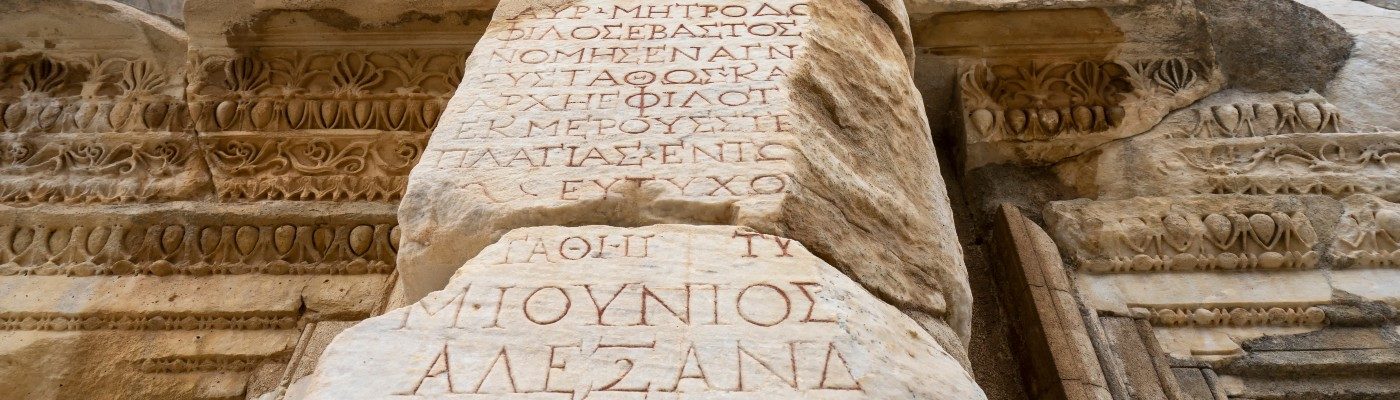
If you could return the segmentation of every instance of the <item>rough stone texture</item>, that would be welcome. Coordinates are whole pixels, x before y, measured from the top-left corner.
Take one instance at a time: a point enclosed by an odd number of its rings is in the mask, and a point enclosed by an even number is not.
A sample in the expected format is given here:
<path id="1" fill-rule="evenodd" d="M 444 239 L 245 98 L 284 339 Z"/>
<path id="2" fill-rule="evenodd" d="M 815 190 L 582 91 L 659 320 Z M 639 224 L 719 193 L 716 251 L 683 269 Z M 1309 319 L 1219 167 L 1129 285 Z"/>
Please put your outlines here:
<path id="1" fill-rule="evenodd" d="M 969 328 L 970 296 L 946 198 L 898 32 L 859 1 L 833 0 L 803 5 L 795 2 L 736 5 L 723 14 L 686 18 L 679 9 L 665 18 L 638 18 L 616 8 L 633 3 L 583 2 L 557 17 L 543 8 L 502 7 L 468 62 L 466 77 L 413 176 L 400 213 L 406 226 L 401 263 L 415 266 L 401 272 L 412 300 L 440 287 L 460 264 L 508 230 L 519 226 L 603 224 L 634 226 L 667 222 L 741 225 L 800 240 L 883 299 L 918 316 L 951 351 L 958 352 Z M 593 49 L 636 44 L 618 39 L 569 40 L 555 37 L 552 29 L 585 37 L 602 24 L 660 22 L 672 30 L 695 21 L 750 23 L 759 27 L 718 38 L 659 38 L 646 43 L 666 47 L 652 61 L 595 54 Z M 582 49 L 589 60 L 578 74 L 551 71 L 579 66 L 566 55 Z M 685 58 L 699 50 L 701 62 Z"/>
<path id="2" fill-rule="evenodd" d="M 1225 0 L 1196 0 L 1196 5 L 1206 17 L 1217 59 L 1232 87 L 1257 92 L 1289 91 L 1302 93 L 1311 90 L 1322 91 L 1348 59 L 1353 47 L 1353 40 L 1341 26 L 1318 11 L 1289 0 L 1271 0 L 1244 2 Z"/>
<path id="3" fill-rule="evenodd" d="M 572 396 L 683 398 L 869 398 L 976 399 L 984 396 L 956 361 L 910 318 L 875 297 L 794 240 L 753 232 L 746 227 L 658 225 L 643 228 L 589 227 L 538 227 L 513 230 L 460 268 L 447 287 L 407 307 L 364 321 L 338 337 L 326 352 L 309 387 L 308 399 L 356 399 L 403 395 L 436 398 L 468 394 L 516 395 L 525 398 Z"/>
<path id="4" fill-rule="evenodd" d="M 1366 3 L 1379 7 L 1388 9 L 1393 10 L 1400 11 L 1400 2 L 1393 0 L 1365 0 Z"/>
<path id="5" fill-rule="evenodd" d="M 121 3 L 129 5 L 140 10 L 167 18 L 179 23 L 183 23 L 183 13 L 185 0 L 115 0 Z"/>
<path id="6" fill-rule="evenodd" d="M 1323 94 L 1332 102 L 1347 111 L 1349 118 L 1361 124 L 1400 129 L 1400 95 L 1394 88 L 1400 85 L 1400 76 L 1394 73 L 1400 66 L 1400 25 L 1395 22 L 1400 19 L 1400 10 L 1391 10 L 1370 6 L 1361 2 L 1337 0 L 1302 0 L 1298 2 L 1320 11 L 1343 27 L 1356 43 L 1351 55 Z"/>

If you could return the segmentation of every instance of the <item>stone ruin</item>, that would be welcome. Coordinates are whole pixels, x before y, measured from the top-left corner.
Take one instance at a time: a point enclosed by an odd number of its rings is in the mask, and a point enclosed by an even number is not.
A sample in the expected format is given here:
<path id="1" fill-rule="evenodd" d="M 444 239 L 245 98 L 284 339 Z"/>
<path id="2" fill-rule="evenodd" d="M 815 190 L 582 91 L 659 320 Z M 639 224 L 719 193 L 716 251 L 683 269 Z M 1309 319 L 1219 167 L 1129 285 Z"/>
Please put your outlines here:
<path id="1" fill-rule="evenodd" d="M 776 399 L 1400 399 L 1400 394 L 1400 109 L 1400 2 L 1340 0 L 797 0 L 686 2 L 611 0 L 0 0 L 0 399 Z"/>

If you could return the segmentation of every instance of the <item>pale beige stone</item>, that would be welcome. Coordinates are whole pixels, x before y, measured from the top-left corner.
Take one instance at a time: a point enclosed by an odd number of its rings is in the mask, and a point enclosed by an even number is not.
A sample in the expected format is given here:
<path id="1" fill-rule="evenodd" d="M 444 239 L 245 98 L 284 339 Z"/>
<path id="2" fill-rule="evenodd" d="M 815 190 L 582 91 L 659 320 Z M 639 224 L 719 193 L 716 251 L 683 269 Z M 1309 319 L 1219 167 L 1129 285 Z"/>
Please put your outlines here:
<path id="1" fill-rule="evenodd" d="M 869 398 L 972 399 L 984 397 L 967 372 L 914 321 L 878 299 L 793 240 L 733 226 L 660 225 L 641 228 L 590 227 L 538 227 L 513 230 L 458 270 L 449 286 L 409 306 L 360 323 L 339 335 L 319 362 L 307 399 L 346 399 L 409 396 L 436 398 L 475 394 L 529 398 L 581 397 L 618 398 Z"/>
<path id="2" fill-rule="evenodd" d="M 811 243 L 812 250 L 889 302 L 905 310 L 947 320 L 951 330 L 936 321 L 928 327 L 945 341 L 967 336 L 970 293 L 930 138 L 896 28 L 856 0 L 716 4 L 716 8 L 673 6 L 651 8 L 639 1 L 608 2 L 595 0 L 570 3 L 506 3 L 469 59 L 465 78 L 413 175 L 401 212 L 405 232 L 401 275 L 411 301 L 442 286 L 455 268 L 510 229 L 525 226 L 601 224 L 635 226 L 659 223 L 734 224 Z M 697 24 L 742 24 L 706 31 Z M 665 29 L 655 39 L 649 24 Z"/>

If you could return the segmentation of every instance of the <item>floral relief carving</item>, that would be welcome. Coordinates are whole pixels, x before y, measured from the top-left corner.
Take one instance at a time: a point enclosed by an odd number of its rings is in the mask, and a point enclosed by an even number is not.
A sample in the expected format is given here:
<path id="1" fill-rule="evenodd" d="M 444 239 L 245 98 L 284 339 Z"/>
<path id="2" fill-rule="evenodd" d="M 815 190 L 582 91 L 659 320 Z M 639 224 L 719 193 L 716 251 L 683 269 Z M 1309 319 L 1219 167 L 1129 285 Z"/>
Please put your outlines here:
<path id="1" fill-rule="evenodd" d="M 221 200 L 296 200 L 387 201 L 399 199 L 406 184 L 407 174 L 421 155 L 427 137 L 423 134 L 383 134 L 379 135 L 343 135 L 288 137 L 272 137 L 260 135 L 217 135 L 204 138 L 207 149 L 205 153 L 214 176 L 217 195 Z"/>
<path id="2" fill-rule="evenodd" d="M 76 224 L 66 221 L 0 226 L 0 276 L 174 275 L 307 274 L 384 274 L 392 271 L 398 244 L 398 227 L 390 223 L 311 224 L 291 222 L 276 224 L 204 224 L 140 223 Z"/>
<path id="3" fill-rule="evenodd" d="M 0 132 L 21 133 L 103 133 L 110 132 L 185 131 L 184 102 L 168 93 L 183 88 L 183 81 L 169 79 L 170 75 L 151 61 L 122 58 L 55 59 L 44 54 L 22 57 L 0 58 Z"/>
<path id="4" fill-rule="evenodd" d="M 84 139 L 0 139 L 0 201 L 20 203 L 121 203 L 185 199 L 196 195 L 204 179 L 203 162 L 197 158 L 192 140 L 173 137 L 147 139 L 92 138 Z"/>
<path id="5" fill-rule="evenodd" d="M 0 316 L 0 331 L 82 331 L 105 330 L 150 331 L 185 330 L 278 330 L 295 329 L 301 317 L 293 312 L 222 313 L 218 312 L 198 313 L 148 312 L 135 313 L 125 312 L 75 313 L 41 312 L 2 312 Z"/>
<path id="6" fill-rule="evenodd" d="M 204 132 L 234 131 L 270 131 L 336 129 L 426 132 L 433 128 L 460 79 L 461 64 L 465 63 L 465 51 L 364 51 L 344 50 L 338 51 L 294 52 L 225 58 L 212 57 L 199 61 L 206 83 L 195 85 L 192 105 L 197 127 Z"/>
<path id="7" fill-rule="evenodd" d="M 1326 314 L 1319 306 L 1260 306 L 1256 307 L 1195 307 L 1159 308 L 1155 309 L 1139 308 L 1140 311 L 1147 313 L 1149 322 L 1154 326 L 1167 327 L 1240 327 L 1263 326 L 1318 326 L 1326 324 Z"/>
<path id="8" fill-rule="evenodd" d="M 1344 214 L 1338 229 L 1339 234 L 1334 249 L 1335 256 L 1351 266 L 1363 268 L 1400 268 L 1400 211 L 1394 208 L 1377 205 L 1381 202 L 1375 202 L 1359 207 L 1354 207 Z"/>
<path id="9" fill-rule="evenodd" d="M 1199 215 L 1174 213 L 1162 216 L 1130 217 L 1105 221 L 1096 219 L 1089 222 L 1091 231 L 1085 233 L 1099 239 L 1098 256 L 1080 256 L 1079 265 L 1089 271 L 1102 273 L 1126 272 L 1217 270 L 1266 270 L 1314 268 L 1320 256 L 1311 248 L 1318 243 L 1318 236 L 1307 217 L 1301 213 L 1214 213 Z"/>
<path id="10" fill-rule="evenodd" d="M 1140 61 L 1096 61 L 1054 62 L 1032 61 L 1022 64 L 995 64 L 974 66 L 963 72 L 959 80 L 960 92 L 970 130 L 975 132 L 980 141 L 1006 141 L 1021 142 L 1050 140 L 1058 137 L 1097 133 L 1119 127 L 1127 116 L 1126 104 L 1131 99 L 1165 94 L 1170 95 L 1205 82 L 1201 77 L 1207 67 L 1204 63 L 1183 59 Z"/>
<path id="11" fill-rule="evenodd" d="M 1191 130 L 1178 133 L 1172 136 L 1178 138 L 1221 138 L 1254 137 L 1296 133 L 1337 133 L 1342 131 L 1343 120 L 1339 109 L 1330 103 L 1322 102 L 1299 101 L 1295 102 L 1229 104 L 1195 109 L 1195 125 Z"/>
<path id="12" fill-rule="evenodd" d="M 1242 142 L 1213 143 L 1203 146 L 1181 148 L 1173 153 L 1174 158 L 1163 161 L 1157 169 L 1164 174 L 1190 174 L 1200 178 L 1193 190 L 1205 194 L 1315 194 L 1342 197 L 1358 194 L 1373 194 L 1392 199 L 1400 185 L 1400 142 L 1383 134 L 1348 134 L 1344 137 L 1336 136 Z"/>

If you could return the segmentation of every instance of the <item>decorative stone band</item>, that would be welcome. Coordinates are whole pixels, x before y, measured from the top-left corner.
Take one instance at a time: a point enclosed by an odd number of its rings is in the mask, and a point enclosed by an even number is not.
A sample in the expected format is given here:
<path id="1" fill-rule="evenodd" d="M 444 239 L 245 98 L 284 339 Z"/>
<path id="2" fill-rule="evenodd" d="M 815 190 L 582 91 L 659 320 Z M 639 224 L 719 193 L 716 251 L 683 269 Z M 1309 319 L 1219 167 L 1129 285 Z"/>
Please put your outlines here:
<path id="1" fill-rule="evenodd" d="M 1210 61 L 1179 57 L 1163 59 L 1034 61 L 987 63 L 962 66 L 959 81 L 959 89 L 969 161 L 973 167 L 997 162 L 1052 163 L 1075 155 L 1112 140 L 1133 135 L 1149 128 L 1170 110 L 1185 105 L 1217 88 L 1221 81 L 1217 67 Z"/>
<path id="2" fill-rule="evenodd" d="M 144 214 L 109 216 L 97 221 L 75 219 L 63 214 L 45 214 L 17 210 L 7 212 L 19 220 L 0 226 L 0 276 L 25 275 L 52 276 L 131 275 L 288 274 L 386 274 L 392 272 L 398 246 L 398 229 L 389 216 L 350 217 L 364 222 L 331 224 L 319 223 L 316 215 L 304 215 L 272 221 L 230 222 L 223 213 L 183 215 L 176 209 L 162 223 L 150 223 Z"/>
<path id="3" fill-rule="evenodd" d="M 1345 200 L 1346 210 L 1339 225 L 1336 241 L 1333 246 L 1333 255 L 1339 260 L 1339 264 L 1344 267 L 1375 268 L 1400 268 L 1400 206 L 1372 196 L 1356 196 Z"/>
<path id="4" fill-rule="evenodd" d="M 191 106 L 196 128 L 204 132 L 235 131 L 271 131 L 336 129 L 429 132 L 436 126 L 438 118 L 463 75 L 466 52 L 459 49 L 380 51 L 341 50 L 315 50 L 296 52 L 262 49 L 257 55 L 232 58 L 208 57 L 198 62 L 202 76 L 194 86 Z"/>
<path id="5" fill-rule="evenodd" d="M 288 361 L 290 355 L 286 353 L 279 353 L 270 355 L 213 355 L 177 356 L 141 359 L 133 362 L 140 371 L 147 373 L 178 373 L 201 372 L 246 372 L 268 363 L 284 363 Z"/>
<path id="6" fill-rule="evenodd" d="M 186 126 L 185 109 L 180 97 L 184 91 L 183 71 L 163 71 L 157 62 L 132 58 L 94 56 L 89 58 L 58 59 L 46 54 L 0 56 L 0 131 L 30 133 L 81 132 L 139 132 L 156 131 L 183 132 Z"/>
<path id="7" fill-rule="evenodd" d="M 1166 216 L 1132 217 L 1106 221 L 1100 220 L 1099 228 L 1106 258 L 1098 259 L 1079 257 L 1080 265 L 1092 272 L 1128 272 L 1214 270 L 1246 270 L 1305 269 L 1317 266 L 1319 254 L 1309 249 L 1318 242 L 1317 234 L 1304 214 L 1266 213 L 1251 213 L 1171 214 Z"/>
<path id="8" fill-rule="evenodd" d="M 1238 253 L 1193 254 L 1184 253 L 1168 256 L 1139 254 L 1131 257 L 1118 257 L 1110 259 L 1079 259 L 1079 265 L 1089 271 L 1101 273 L 1118 272 L 1189 271 L 1238 270 L 1269 270 L 1310 269 L 1317 265 L 1320 256 L 1314 251 L 1284 251 L 1286 252 Z"/>
<path id="9" fill-rule="evenodd" d="M 113 134 L 63 136 L 49 135 L 37 138 L 0 138 L 0 201 L 20 203 L 115 203 L 180 200 L 199 196 L 201 190 L 207 190 L 208 175 L 202 160 L 197 157 L 192 134 L 146 134 L 141 137 Z"/>
<path id="10" fill-rule="evenodd" d="M 271 200 L 392 201 L 399 200 L 406 186 L 408 173 L 420 157 L 428 134 L 375 132 L 371 133 L 333 133 L 311 136 L 252 134 L 218 134 L 201 136 L 201 141 L 208 150 L 204 153 L 211 168 L 218 199 L 228 201 Z"/>
<path id="11" fill-rule="evenodd" d="M 1342 131 L 1344 123 L 1340 110 L 1335 106 L 1324 101 L 1296 101 L 1297 102 L 1261 103 L 1241 103 L 1204 107 L 1195 109 L 1195 124 L 1191 129 L 1175 132 L 1169 136 L 1175 138 L 1219 138 L 1256 137 L 1298 133 L 1337 133 Z"/>
<path id="12" fill-rule="evenodd" d="M 1260 306 L 1238 307 L 1175 307 L 1159 308 L 1135 306 L 1133 312 L 1146 315 L 1153 326 L 1170 327 L 1225 327 L 1276 326 L 1320 326 L 1326 323 L 1325 311 L 1316 306 Z"/>
<path id="13" fill-rule="evenodd" d="M 184 130 L 187 121 L 185 105 L 179 99 L 163 96 L 143 99 L 115 98 L 48 98 L 38 97 L 23 99 L 0 99 L 0 132 L 23 133 L 47 133 L 70 132 L 94 133 L 117 132 L 179 132 Z"/>
<path id="14" fill-rule="evenodd" d="M 296 329 L 300 317 L 296 312 L 226 313 L 211 313 L 155 312 L 143 313 L 121 312 L 64 313 L 50 312 L 0 312 L 0 331 L 74 331 L 119 330 L 154 331 L 177 330 L 183 331 L 206 330 L 277 330 Z"/>
<path id="15" fill-rule="evenodd" d="M 1373 194 L 1393 201 L 1400 197 L 1400 144 L 1393 133 L 1360 133 L 1330 134 L 1324 133 L 1300 136 L 1241 137 L 1194 142 L 1159 152 L 1165 156 L 1154 159 L 1152 167 L 1169 180 L 1155 191 L 1166 192 L 1192 191 L 1197 193 L 1270 195 L 1315 194 L 1340 198 L 1356 194 Z"/>

